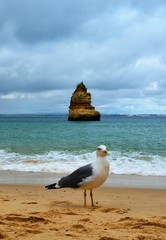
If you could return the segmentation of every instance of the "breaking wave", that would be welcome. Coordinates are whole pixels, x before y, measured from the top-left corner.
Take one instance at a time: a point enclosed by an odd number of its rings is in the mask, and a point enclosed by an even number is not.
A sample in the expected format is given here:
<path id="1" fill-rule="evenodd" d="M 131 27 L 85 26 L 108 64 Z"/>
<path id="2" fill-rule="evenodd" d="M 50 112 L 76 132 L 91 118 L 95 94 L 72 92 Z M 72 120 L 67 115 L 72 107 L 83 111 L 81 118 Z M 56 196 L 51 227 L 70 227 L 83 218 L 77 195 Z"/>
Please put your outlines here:
<path id="1" fill-rule="evenodd" d="M 12 152 L 4 150 L 0 150 L 0 170 L 22 171 L 43 172 L 68 173 L 83 165 L 87 164 L 95 160 L 95 152 L 89 153 L 90 152 L 77 153 L 79 152 L 56 151 L 50 151 L 43 154 L 24 155 L 19 153 Z M 146 175 L 157 176 L 166 176 L 166 158 L 161 156 L 155 155 L 151 155 L 140 152 L 126 152 L 110 151 L 109 156 L 111 167 L 111 172 L 115 174 L 130 174 L 148 176 Z"/>

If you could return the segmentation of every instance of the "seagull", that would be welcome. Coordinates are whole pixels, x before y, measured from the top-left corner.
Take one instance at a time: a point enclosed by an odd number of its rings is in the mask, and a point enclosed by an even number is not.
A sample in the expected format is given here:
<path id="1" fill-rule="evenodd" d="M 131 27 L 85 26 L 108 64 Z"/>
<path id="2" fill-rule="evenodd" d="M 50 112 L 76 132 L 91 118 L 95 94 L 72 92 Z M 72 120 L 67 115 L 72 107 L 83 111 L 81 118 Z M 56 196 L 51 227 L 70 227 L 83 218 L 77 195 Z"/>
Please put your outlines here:
<path id="1" fill-rule="evenodd" d="M 68 188 L 83 189 L 84 191 L 84 207 L 86 207 L 87 206 L 86 201 L 86 195 L 87 197 L 86 191 L 89 190 L 90 192 L 91 204 L 93 208 L 94 206 L 93 196 L 92 189 L 97 188 L 103 184 L 106 180 L 109 174 L 110 163 L 109 162 L 108 156 L 108 152 L 105 145 L 101 145 L 97 147 L 96 152 L 96 158 L 94 162 L 84 166 L 80 167 L 70 174 L 66 176 L 61 178 L 57 183 L 55 183 L 45 186 L 46 189 L 53 189 Z"/>

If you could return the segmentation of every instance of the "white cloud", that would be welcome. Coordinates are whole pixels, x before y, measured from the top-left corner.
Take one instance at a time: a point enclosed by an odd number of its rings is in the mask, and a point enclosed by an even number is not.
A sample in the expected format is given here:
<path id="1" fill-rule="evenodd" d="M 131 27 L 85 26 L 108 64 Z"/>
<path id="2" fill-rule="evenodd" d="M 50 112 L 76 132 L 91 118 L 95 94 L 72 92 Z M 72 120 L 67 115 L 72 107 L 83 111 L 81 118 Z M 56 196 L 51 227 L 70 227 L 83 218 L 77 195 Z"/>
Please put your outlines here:
<path id="1" fill-rule="evenodd" d="M 154 92 L 158 91 L 159 89 L 158 83 L 155 81 L 156 82 L 151 82 L 147 88 L 147 90 Z"/>

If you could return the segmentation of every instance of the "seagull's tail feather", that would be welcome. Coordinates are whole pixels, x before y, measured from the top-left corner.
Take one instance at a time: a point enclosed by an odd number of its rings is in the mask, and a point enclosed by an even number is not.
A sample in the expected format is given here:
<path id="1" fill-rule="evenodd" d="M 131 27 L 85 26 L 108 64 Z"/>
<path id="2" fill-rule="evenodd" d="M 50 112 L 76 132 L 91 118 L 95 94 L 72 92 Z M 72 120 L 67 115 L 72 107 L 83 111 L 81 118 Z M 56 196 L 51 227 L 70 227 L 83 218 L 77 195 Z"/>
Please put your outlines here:
<path id="1" fill-rule="evenodd" d="M 57 189 L 56 184 L 57 183 L 55 183 L 45 186 L 46 189 Z"/>

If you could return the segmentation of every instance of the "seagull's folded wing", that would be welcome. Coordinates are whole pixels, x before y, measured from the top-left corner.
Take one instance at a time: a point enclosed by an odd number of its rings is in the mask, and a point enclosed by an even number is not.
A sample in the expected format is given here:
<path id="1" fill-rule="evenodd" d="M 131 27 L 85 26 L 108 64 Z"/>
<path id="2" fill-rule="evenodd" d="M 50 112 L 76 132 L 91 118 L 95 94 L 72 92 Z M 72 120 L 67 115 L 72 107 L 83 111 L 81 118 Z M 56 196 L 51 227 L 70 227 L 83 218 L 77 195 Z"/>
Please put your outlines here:
<path id="1" fill-rule="evenodd" d="M 69 175 L 59 180 L 58 185 L 61 188 L 67 187 L 72 188 L 76 188 L 80 187 L 80 184 L 88 177 L 92 175 L 93 171 L 93 169 L 92 164 L 89 164 L 79 168 Z"/>

